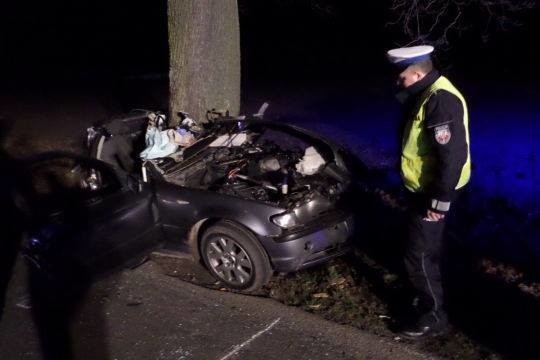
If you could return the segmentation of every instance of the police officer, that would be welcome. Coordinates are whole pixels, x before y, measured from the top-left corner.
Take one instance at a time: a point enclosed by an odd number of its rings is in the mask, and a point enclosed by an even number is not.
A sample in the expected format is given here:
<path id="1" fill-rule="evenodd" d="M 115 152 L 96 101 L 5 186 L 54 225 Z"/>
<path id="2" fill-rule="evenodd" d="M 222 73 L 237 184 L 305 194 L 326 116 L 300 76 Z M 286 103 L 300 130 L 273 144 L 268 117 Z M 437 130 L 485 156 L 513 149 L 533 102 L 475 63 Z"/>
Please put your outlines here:
<path id="1" fill-rule="evenodd" d="M 463 96 L 450 81 L 435 69 L 431 60 L 432 46 L 417 46 L 390 50 L 387 54 L 389 61 L 399 69 L 399 75 L 397 81 L 400 91 L 397 97 L 404 104 L 405 115 L 403 123 L 401 154 L 401 176 L 409 195 L 408 244 L 405 256 L 405 265 L 411 282 L 417 293 L 415 304 L 420 316 L 415 324 L 403 332 L 405 336 L 415 338 L 438 335 L 444 333 L 447 327 L 447 317 L 443 307 L 443 293 L 439 266 L 442 240 L 446 217 L 458 193 L 468 183 L 471 172 L 471 161 L 469 147 L 468 112 L 466 102 Z"/>

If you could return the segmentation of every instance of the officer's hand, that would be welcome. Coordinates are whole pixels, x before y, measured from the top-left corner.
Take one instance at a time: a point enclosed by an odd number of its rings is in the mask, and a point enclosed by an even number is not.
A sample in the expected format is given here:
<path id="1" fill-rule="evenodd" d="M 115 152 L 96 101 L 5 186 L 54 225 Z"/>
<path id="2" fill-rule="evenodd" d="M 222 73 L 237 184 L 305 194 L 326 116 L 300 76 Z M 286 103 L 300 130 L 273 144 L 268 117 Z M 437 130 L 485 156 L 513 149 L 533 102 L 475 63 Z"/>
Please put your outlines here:
<path id="1" fill-rule="evenodd" d="M 445 215 L 443 214 L 438 213 L 428 209 L 426 214 L 426 218 L 425 219 L 429 221 L 438 221 L 444 219 Z"/>

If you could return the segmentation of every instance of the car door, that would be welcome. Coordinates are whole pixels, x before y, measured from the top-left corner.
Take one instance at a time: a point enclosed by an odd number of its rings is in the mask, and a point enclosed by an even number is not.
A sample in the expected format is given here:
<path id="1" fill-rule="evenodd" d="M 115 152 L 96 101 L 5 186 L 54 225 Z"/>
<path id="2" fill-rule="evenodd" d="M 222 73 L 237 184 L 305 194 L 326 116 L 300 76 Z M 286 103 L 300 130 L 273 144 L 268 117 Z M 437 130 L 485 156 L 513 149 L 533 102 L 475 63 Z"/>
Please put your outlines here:
<path id="1" fill-rule="evenodd" d="M 155 205 L 155 197 L 152 188 L 121 171 L 115 169 L 101 161 L 64 153 L 46 155 L 43 165 L 50 171 L 54 169 L 54 191 L 47 195 L 55 204 L 54 211 L 48 220 L 59 228 L 58 237 L 48 254 L 49 258 L 59 263 L 61 269 L 67 263 L 94 275 L 135 260 L 160 246 L 162 239 L 158 211 Z"/>

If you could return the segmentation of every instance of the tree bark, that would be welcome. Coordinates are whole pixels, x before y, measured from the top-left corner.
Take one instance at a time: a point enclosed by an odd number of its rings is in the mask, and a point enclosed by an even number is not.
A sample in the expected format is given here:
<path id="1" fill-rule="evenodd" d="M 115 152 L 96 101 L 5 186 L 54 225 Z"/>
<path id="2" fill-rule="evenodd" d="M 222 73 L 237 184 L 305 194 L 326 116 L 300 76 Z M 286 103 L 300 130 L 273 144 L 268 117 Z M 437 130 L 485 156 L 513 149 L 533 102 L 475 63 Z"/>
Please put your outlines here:
<path id="1" fill-rule="evenodd" d="M 191 117 L 198 121 L 202 122 L 206 120 L 206 111 L 210 109 L 223 110 L 229 110 L 232 116 L 238 114 L 240 103 L 240 37 L 238 9 L 237 0 L 168 0 L 169 68 L 169 110 L 171 115 L 172 123 L 176 123 L 179 119 L 176 114 L 181 110 L 189 113 Z"/>

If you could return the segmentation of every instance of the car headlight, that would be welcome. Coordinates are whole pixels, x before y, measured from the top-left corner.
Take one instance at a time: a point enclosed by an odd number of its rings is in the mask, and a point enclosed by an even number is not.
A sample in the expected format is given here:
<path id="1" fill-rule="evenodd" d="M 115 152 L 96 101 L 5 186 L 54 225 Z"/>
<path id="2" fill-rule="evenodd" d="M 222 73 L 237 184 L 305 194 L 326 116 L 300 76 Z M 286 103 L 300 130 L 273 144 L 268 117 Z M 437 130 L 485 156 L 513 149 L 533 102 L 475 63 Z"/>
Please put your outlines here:
<path id="1" fill-rule="evenodd" d="M 277 225 L 283 228 L 288 229 L 298 225 L 298 220 L 296 216 L 293 212 L 285 212 L 271 217 L 272 222 Z"/>

